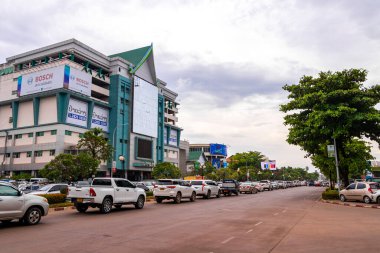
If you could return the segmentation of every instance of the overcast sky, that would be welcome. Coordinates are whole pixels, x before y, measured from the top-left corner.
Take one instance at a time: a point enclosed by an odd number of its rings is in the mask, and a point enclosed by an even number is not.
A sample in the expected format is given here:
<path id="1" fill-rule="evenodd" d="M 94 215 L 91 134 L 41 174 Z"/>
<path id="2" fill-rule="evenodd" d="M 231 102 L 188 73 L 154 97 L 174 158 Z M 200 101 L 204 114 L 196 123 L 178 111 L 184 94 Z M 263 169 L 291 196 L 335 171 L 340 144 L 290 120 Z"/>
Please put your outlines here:
<path id="1" fill-rule="evenodd" d="M 259 151 L 271 159 L 277 160 L 279 166 L 312 166 L 310 160 L 304 158 L 305 153 L 295 146 L 286 143 L 287 129 L 283 124 L 283 114 L 279 112 L 279 105 L 287 102 L 287 93 L 282 90 L 282 85 L 296 83 L 302 75 L 315 75 L 321 71 L 336 71 L 348 68 L 366 68 L 369 72 L 367 85 L 377 84 L 380 77 L 380 1 L 346 0 L 338 1 L 328 0 L 258 1 L 205 0 L 119 1 L 71 1 L 13 0 L 1 2 L 0 29 L 0 64 L 7 57 L 69 39 L 74 38 L 107 55 L 137 48 L 153 43 L 155 62 L 158 77 L 168 83 L 169 88 L 178 93 L 180 105 L 179 126 L 184 128 L 182 137 L 193 143 L 226 143 L 229 148 L 229 155 L 250 150 Z M 377 146 L 373 153 L 380 159 Z"/>

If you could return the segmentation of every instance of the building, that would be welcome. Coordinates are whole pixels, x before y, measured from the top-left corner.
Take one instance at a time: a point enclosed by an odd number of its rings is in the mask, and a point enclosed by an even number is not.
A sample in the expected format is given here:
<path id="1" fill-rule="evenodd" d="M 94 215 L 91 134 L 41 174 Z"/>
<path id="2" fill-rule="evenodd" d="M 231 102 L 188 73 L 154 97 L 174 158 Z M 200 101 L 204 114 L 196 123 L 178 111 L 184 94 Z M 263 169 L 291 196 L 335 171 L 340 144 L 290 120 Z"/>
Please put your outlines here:
<path id="1" fill-rule="evenodd" d="M 187 161 L 187 168 L 186 173 L 189 174 L 193 172 L 198 172 L 197 174 L 199 173 L 200 169 L 204 166 L 207 161 L 207 159 L 204 152 L 202 151 L 190 151 L 189 154 Z"/>
<path id="2" fill-rule="evenodd" d="M 132 180 L 150 178 L 152 169 L 155 164 L 164 161 L 164 143 L 166 139 L 172 138 L 170 143 L 179 145 L 180 129 L 173 122 L 173 112 L 175 108 L 166 112 L 166 94 L 169 102 L 170 94 L 174 94 L 156 76 L 152 44 L 149 46 L 107 56 L 74 39 L 65 41 L 7 58 L 5 63 L 0 65 L 0 148 L 0 173 L 8 175 L 20 172 L 31 172 L 33 176 L 38 174 L 38 170 L 60 153 L 77 153 L 76 145 L 81 135 L 90 128 L 99 127 L 103 129 L 111 144 L 116 148 L 112 159 L 116 162 L 115 169 L 111 170 L 113 163 L 104 161 L 99 168 L 98 175 L 127 177 Z M 170 134 L 171 130 L 164 131 L 169 128 L 178 135 Z"/>
<path id="3" fill-rule="evenodd" d="M 189 147 L 190 152 L 203 151 L 207 161 L 211 162 L 212 165 L 217 168 L 226 167 L 227 150 L 227 146 L 223 144 L 220 144 L 213 143 L 209 144 L 190 144 L 190 149 Z"/>

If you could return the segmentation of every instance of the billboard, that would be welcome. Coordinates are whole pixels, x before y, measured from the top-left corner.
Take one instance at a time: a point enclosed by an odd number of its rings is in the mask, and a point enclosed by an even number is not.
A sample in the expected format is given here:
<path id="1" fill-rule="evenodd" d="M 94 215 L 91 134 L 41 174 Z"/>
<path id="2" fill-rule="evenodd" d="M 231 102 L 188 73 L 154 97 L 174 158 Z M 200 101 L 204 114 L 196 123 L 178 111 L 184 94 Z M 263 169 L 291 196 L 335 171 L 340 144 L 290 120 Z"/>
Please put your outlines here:
<path id="1" fill-rule="evenodd" d="M 173 146 L 177 146 L 178 145 L 177 138 L 177 132 L 178 134 L 177 130 L 171 129 L 170 131 L 169 140 L 168 144 Z"/>
<path id="2" fill-rule="evenodd" d="M 134 86 L 133 109 L 133 132 L 136 133 L 152 137 L 157 138 L 157 134 L 158 130 L 157 128 L 158 122 L 158 88 L 152 84 L 145 81 L 136 76 L 134 78 Z"/>
<path id="3" fill-rule="evenodd" d="M 67 112 L 66 123 L 68 123 L 84 127 L 87 127 L 88 107 L 88 103 L 78 100 L 71 98 L 70 98 Z"/>
<path id="4" fill-rule="evenodd" d="M 218 158 L 213 158 L 211 159 L 212 165 L 213 167 L 219 169 L 217 168 L 221 168 L 221 160 Z"/>
<path id="5" fill-rule="evenodd" d="M 226 145 L 222 144 L 210 144 L 210 154 L 213 155 L 220 155 L 227 156 L 227 149 Z"/>
<path id="6" fill-rule="evenodd" d="M 264 170 L 276 170 L 276 161 L 274 160 L 270 160 L 266 162 L 261 162 L 261 169 Z"/>
<path id="7" fill-rule="evenodd" d="M 100 128 L 104 131 L 107 132 L 109 131 L 109 113 L 108 109 L 102 107 L 96 106 L 94 106 L 91 122 L 91 128 L 99 127 Z"/>
<path id="8" fill-rule="evenodd" d="M 66 65 L 59 66 L 20 76 L 18 79 L 18 96 L 23 96 L 37 93 L 61 88 L 64 88 L 72 90 L 91 97 L 92 76 L 89 74 Z"/>

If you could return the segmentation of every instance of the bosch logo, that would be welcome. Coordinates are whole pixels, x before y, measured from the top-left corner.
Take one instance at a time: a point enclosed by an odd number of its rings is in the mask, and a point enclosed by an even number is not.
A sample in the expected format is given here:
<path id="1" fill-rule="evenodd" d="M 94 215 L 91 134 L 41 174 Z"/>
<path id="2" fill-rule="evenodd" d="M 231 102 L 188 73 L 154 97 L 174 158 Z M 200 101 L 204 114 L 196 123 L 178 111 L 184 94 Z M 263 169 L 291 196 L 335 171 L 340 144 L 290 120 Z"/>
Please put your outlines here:
<path id="1" fill-rule="evenodd" d="M 27 84 L 30 85 L 33 83 L 33 77 L 29 77 L 27 81 Z"/>

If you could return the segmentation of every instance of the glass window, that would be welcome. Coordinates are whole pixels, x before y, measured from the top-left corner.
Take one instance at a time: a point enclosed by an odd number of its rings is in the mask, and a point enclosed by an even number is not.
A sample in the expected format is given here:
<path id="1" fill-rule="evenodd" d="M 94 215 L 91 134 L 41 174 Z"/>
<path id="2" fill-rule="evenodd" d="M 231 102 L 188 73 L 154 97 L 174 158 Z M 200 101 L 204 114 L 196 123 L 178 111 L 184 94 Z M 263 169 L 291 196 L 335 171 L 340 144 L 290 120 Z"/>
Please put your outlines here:
<path id="1" fill-rule="evenodd" d="M 43 152 L 41 151 L 35 151 L 35 152 L 34 156 L 37 157 L 42 157 Z"/>
<path id="2" fill-rule="evenodd" d="M 28 151 L 26 154 L 27 157 L 31 157 L 32 155 L 32 151 Z"/>
<path id="3" fill-rule="evenodd" d="M 22 138 L 22 134 L 16 134 L 15 137 L 15 139 L 21 139 Z"/>
<path id="4" fill-rule="evenodd" d="M 50 192 L 56 191 L 60 191 L 61 187 L 60 185 L 56 185 L 52 187 L 49 191 Z"/>
<path id="5" fill-rule="evenodd" d="M 30 138 L 33 137 L 33 133 L 28 133 L 28 137 Z"/>
<path id="6" fill-rule="evenodd" d="M 357 188 L 358 189 L 365 189 L 366 187 L 366 185 L 362 183 L 358 183 Z"/>
<path id="7" fill-rule="evenodd" d="M 137 157 L 139 158 L 152 159 L 152 144 L 153 144 L 152 140 L 143 139 L 139 138 L 137 138 Z"/>
<path id="8" fill-rule="evenodd" d="M 6 153 L 5 155 L 7 159 L 8 158 L 10 157 L 10 153 Z"/>
<path id="9" fill-rule="evenodd" d="M 54 156 L 55 154 L 55 150 L 50 150 L 49 153 L 50 156 Z"/>
<path id="10" fill-rule="evenodd" d="M 12 139 L 12 135 L 8 135 L 7 138 L 8 140 Z"/>
<path id="11" fill-rule="evenodd" d="M 66 130 L 65 131 L 65 135 L 70 136 L 72 135 L 72 131 Z"/>
<path id="12" fill-rule="evenodd" d="M 201 185 L 204 183 L 201 181 L 192 181 L 191 184 L 194 185 Z"/>
<path id="13" fill-rule="evenodd" d="M 351 184 L 345 189 L 350 190 L 355 189 L 355 185 L 357 184 L 354 183 L 352 184 Z"/>
<path id="14" fill-rule="evenodd" d="M 370 188 L 374 190 L 380 189 L 379 188 L 379 184 L 375 183 L 371 183 L 373 184 L 370 184 Z"/>
<path id="15" fill-rule="evenodd" d="M 115 180 L 116 185 L 119 187 L 131 188 L 135 188 L 135 185 L 127 180 L 123 179 L 119 179 L 121 180 L 117 180 L 117 183 Z"/>
<path id="16" fill-rule="evenodd" d="M 13 153 L 12 157 L 15 158 L 20 158 L 20 152 L 17 152 Z"/>
<path id="17" fill-rule="evenodd" d="M 36 136 L 44 136 L 44 132 L 38 132 L 37 131 Z"/>
<path id="18" fill-rule="evenodd" d="M 56 135 L 57 134 L 57 130 L 51 130 L 51 135 Z"/>
<path id="19" fill-rule="evenodd" d="M 94 185 L 98 185 L 109 186 L 113 185 L 111 183 L 111 180 L 109 179 L 94 179 L 93 183 L 91 184 Z"/>
<path id="20" fill-rule="evenodd" d="M 19 194 L 19 192 L 15 189 L 13 187 L 0 185 L 0 196 L 18 196 Z"/>

